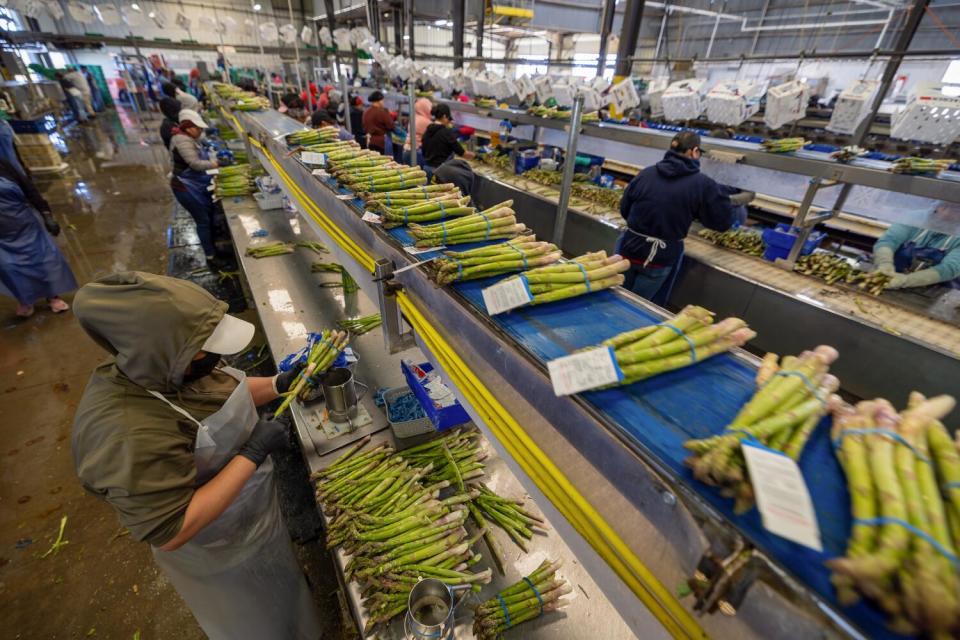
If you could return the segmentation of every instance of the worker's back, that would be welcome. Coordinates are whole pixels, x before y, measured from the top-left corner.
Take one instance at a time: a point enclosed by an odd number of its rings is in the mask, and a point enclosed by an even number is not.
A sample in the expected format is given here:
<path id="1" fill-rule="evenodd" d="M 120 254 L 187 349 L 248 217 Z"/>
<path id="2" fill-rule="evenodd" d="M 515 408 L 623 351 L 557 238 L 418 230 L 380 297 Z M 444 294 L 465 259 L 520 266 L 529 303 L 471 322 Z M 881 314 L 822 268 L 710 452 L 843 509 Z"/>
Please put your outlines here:
<path id="1" fill-rule="evenodd" d="M 725 189 L 700 171 L 699 161 L 671 150 L 655 165 L 644 169 L 630 182 L 621 200 L 620 210 L 632 233 L 627 233 L 620 251 L 627 258 L 646 258 L 650 249 L 649 237 L 666 242 L 657 255 L 656 264 L 671 264 L 682 249 L 682 241 L 686 236 L 694 219 L 698 219 L 708 228 L 726 231 L 732 224 L 732 206 Z"/>

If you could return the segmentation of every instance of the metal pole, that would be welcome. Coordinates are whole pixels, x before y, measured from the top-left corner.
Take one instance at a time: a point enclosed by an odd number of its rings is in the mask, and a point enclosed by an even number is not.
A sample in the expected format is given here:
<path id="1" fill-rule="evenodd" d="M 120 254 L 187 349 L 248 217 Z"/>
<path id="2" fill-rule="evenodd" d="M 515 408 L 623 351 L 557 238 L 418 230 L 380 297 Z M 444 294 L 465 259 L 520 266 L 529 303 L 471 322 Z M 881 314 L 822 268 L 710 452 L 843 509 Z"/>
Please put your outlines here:
<path id="1" fill-rule="evenodd" d="M 402 13 L 400 8 L 395 8 L 392 13 L 392 17 L 394 30 L 394 39 L 395 55 L 402 55 L 403 51 L 403 42 L 402 38 L 403 34 Z"/>
<path id="2" fill-rule="evenodd" d="M 414 15 L 414 0 L 404 0 L 405 10 L 405 17 L 408 35 L 408 47 L 407 45 L 408 56 L 411 60 L 415 58 L 414 49 L 415 40 L 414 35 L 415 26 Z"/>
<path id="3" fill-rule="evenodd" d="M 350 104 L 349 95 L 349 88 L 345 74 L 341 74 L 340 78 L 340 82 L 342 97 L 342 103 L 344 106 L 345 126 L 348 132 L 352 133 L 351 110 L 352 105 Z"/>
<path id="4" fill-rule="evenodd" d="M 320 21 L 314 19 L 312 22 L 316 47 L 317 47 L 317 60 L 319 65 L 326 65 L 326 53 L 323 45 L 320 40 L 319 28 L 318 23 Z M 321 83 L 317 71 L 315 71 L 315 81 L 319 87 Z"/>
<path id="5" fill-rule="evenodd" d="M 454 68 L 463 68 L 464 48 L 465 7 L 465 0 L 453 0 L 453 35 Z"/>
<path id="6" fill-rule="evenodd" d="M 726 3 L 725 0 L 721 6 L 720 10 L 717 14 L 713 27 L 706 52 L 705 57 L 709 58 L 710 54 L 711 54 L 716 35 L 719 25 L 721 15 L 725 9 Z"/>
<path id="7" fill-rule="evenodd" d="M 483 44 L 485 21 L 485 2 L 479 3 L 479 12 L 477 18 L 477 30 L 476 55 L 479 57 L 483 57 Z M 609 2 L 615 0 L 607 0 Z"/>
<path id="8" fill-rule="evenodd" d="M 324 0 L 325 10 L 326 10 L 328 27 L 331 33 L 331 38 L 336 27 L 335 9 L 333 0 Z M 339 47 L 336 42 L 336 38 L 333 39 L 334 53 L 334 79 L 339 79 L 341 74 L 340 69 L 340 60 Z"/>
<path id="9" fill-rule="evenodd" d="M 931 0 L 915 0 L 907 15 L 905 24 L 894 45 L 894 51 L 887 63 L 878 89 L 871 104 L 869 116 L 863 120 L 852 136 L 851 144 L 859 146 L 864 141 L 884 99 L 891 87 L 904 57 L 904 54 L 908 49 Z"/>
<path id="10" fill-rule="evenodd" d="M 895 10 L 891 8 L 888 13 L 887 19 L 882 28 L 875 45 L 875 49 L 879 49 L 886 34 L 895 12 Z"/>
<path id="11" fill-rule="evenodd" d="M 299 32 L 295 30 L 293 43 L 295 55 L 295 65 L 298 93 L 303 94 L 304 88 L 301 76 L 300 63 L 301 65 L 300 53 L 300 49 L 298 41 L 299 36 Z M 287 0 L 289 18 L 291 25 L 295 27 L 294 19 L 291 0 Z M 307 95 L 308 104 L 311 96 Z"/>
<path id="12" fill-rule="evenodd" d="M 667 1 L 664 4 L 664 13 L 661 21 L 654 53 L 653 58 L 655 59 L 659 57 L 662 44 L 667 24 L 668 16 L 670 10 Z M 657 64 L 655 61 L 653 65 L 653 70 L 655 70 Z"/>
<path id="13" fill-rule="evenodd" d="M 605 0 L 601 21 L 598 61 L 596 71 L 596 76 L 602 76 L 606 66 L 606 59 L 608 42 L 612 27 L 615 14 L 616 0 Z"/>
<path id="14" fill-rule="evenodd" d="M 220 79 L 225 82 L 229 82 L 229 65 L 227 60 L 227 56 L 224 44 L 222 30 L 222 24 L 220 23 L 216 6 L 213 6 L 215 20 L 217 24 L 217 32 L 220 45 L 220 50 L 224 63 L 224 74 L 226 76 Z"/>
<path id="15" fill-rule="evenodd" d="M 416 114 L 414 106 L 416 99 L 415 83 L 411 81 L 408 84 L 409 117 L 408 128 L 408 139 L 410 143 L 410 166 L 414 167 L 418 166 L 417 159 L 416 136 Z"/>
<path id="16" fill-rule="evenodd" d="M 762 25 L 766 17 L 768 10 L 769 10 L 770 0 L 765 0 L 758 23 L 758 27 Z M 754 55 L 761 32 L 758 28 L 754 35 L 749 54 Z"/>
<path id="17" fill-rule="evenodd" d="M 264 65 L 265 56 L 260 33 L 259 12 L 254 12 L 255 28 L 255 33 L 260 55 L 259 62 L 260 69 L 266 83 L 267 89 L 267 96 L 273 105 L 272 94 L 272 80 L 269 76 Z"/>
<path id="18" fill-rule="evenodd" d="M 624 13 L 617 53 L 617 60 L 614 75 L 617 80 L 630 76 L 632 67 L 632 58 L 635 53 L 641 25 L 645 0 L 627 0 Z"/>
<path id="19" fill-rule="evenodd" d="M 573 103 L 567 144 L 565 152 L 559 200 L 553 235 L 553 242 L 557 247 L 561 247 L 568 213 L 568 208 L 576 160 L 576 153 L 581 125 L 581 121 L 583 106 L 583 95 L 578 93 Z"/>

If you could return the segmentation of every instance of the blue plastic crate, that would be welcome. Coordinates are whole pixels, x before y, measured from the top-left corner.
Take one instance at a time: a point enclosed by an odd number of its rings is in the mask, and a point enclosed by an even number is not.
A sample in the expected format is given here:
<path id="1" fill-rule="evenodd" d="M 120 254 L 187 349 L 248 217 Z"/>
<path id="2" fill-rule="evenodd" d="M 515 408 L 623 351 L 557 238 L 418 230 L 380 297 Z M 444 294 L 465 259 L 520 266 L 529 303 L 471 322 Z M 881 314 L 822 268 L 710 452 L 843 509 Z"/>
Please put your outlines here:
<path id="1" fill-rule="evenodd" d="M 779 224 L 773 229 L 765 229 L 762 235 L 766 247 L 762 257 L 770 261 L 774 261 L 779 258 L 787 258 L 798 234 L 798 230 L 785 224 Z M 807 255 L 813 252 L 824 238 L 826 234 L 822 232 L 812 232 L 805 243 L 801 251 L 801 255 Z"/>
<path id="2" fill-rule="evenodd" d="M 401 368 L 409 387 L 413 392 L 436 429 L 441 432 L 470 421 L 469 416 L 458 400 L 454 405 L 440 409 L 435 408 L 426 390 L 412 370 L 402 361 Z M 416 366 L 428 373 L 434 369 L 430 363 L 423 363 Z"/>
<path id="3" fill-rule="evenodd" d="M 15 133 L 29 134 L 32 133 L 50 133 L 56 130 L 56 121 L 51 115 L 33 120 L 18 120 L 12 119 L 8 121 Z"/>

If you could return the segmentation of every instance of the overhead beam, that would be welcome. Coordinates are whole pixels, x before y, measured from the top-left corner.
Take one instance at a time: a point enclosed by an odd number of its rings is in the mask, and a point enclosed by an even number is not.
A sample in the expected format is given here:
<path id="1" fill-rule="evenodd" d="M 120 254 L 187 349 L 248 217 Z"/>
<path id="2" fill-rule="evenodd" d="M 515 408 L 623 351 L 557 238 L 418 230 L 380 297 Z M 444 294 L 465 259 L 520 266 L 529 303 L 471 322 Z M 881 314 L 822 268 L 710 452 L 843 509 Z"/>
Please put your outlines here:
<path id="1" fill-rule="evenodd" d="M 600 37 L 598 59 L 596 71 L 597 76 L 602 76 L 606 66 L 606 61 L 608 42 L 612 28 L 616 10 L 616 0 L 605 0 L 602 17 L 601 16 Z"/>
<path id="2" fill-rule="evenodd" d="M 464 48 L 465 12 L 465 0 L 453 0 L 453 14 L 452 19 L 454 62 L 454 68 L 463 68 Z"/>
<path id="3" fill-rule="evenodd" d="M 614 75 L 617 78 L 630 77 L 633 62 L 632 58 L 635 54 L 641 26 L 645 0 L 627 0 L 625 8 L 618 46 L 617 57 Z"/>

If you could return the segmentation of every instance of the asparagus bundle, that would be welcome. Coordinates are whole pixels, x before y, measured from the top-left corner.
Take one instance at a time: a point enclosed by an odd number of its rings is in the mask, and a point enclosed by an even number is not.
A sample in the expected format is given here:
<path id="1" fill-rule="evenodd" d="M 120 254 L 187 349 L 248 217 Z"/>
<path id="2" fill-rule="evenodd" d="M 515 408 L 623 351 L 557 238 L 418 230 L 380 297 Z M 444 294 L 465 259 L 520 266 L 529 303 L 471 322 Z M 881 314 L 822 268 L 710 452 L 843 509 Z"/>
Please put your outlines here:
<path id="1" fill-rule="evenodd" d="M 765 247 L 762 236 L 759 232 L 740 227 L 722 232 L 709 229 L 703 229 L 698 232 L 698 236 L 716 245 L 746 253 L 750 255 L 759 256 L 763 254 Z"/>
<path id="2" fill-rule="evenodd" d="M 960 477 L 960 457 L 940 419 L 952 410 L 956 402 L 949 395 L 928 399 L 914 392 L 905 411 L 899 413 L 884 399 L 861 402 L 855 407 L 841 403 L 833 412 L 836 452 L 847 477 L 854 521 L 845 557 L 833 559 L 826 564 L 835 572 L 832 578 L 841 604 L 852 605 L 862 595 L 873 601 L 891 617 L 890 628 L 902 634 L 924 634 L 934 638 L 956 637 L 960 630 L 960 580 L 955 563 L 960 533 L 956 482 Z"/>
<path id="3" fill-rule="evenodd" d="M 365 316 L 361 316 L 356 318 L 350 318 L 336 322 L 338 326 L 341 330 L 347 331 L 354 336 L 359 336 L 364 334 L 381 325 L 382 319 L 380 313 L 376 313 Z"/>
<path id="4" fill-rule="evenodd" d="M 285 243 L 281 241 L 275 241 L 252 246 L 250 246 L 246 249 L 246 255 L 257 259 L 282 255 L 293 253 L 295 250 L 295 245 L 289 243 Z"/>
<path id="5" fill-rule="evenodd" d="M 803 148 L 808 142 L 801 137 L 795 137 L 772 140 L 766 140 L 761 143 L 762 148 L 767 152 L 778 153 L 792 152 Z"/>
<path id="6" fill-rule="evenodd" d="M 355 191 L 365 190 L 376 191 L 381 184 L 399 181 L 402 186 L 414 186 L 418 184 L 426 184 L 426 173 L 419 167 L 399 166 L 385 166 L 361 169 L 349 172 L 340 172 L 337 178 L 343 185 Z"/>
<path id="7" fill-rule="evenodd" d="M 943 171 L 947 170 L 955 161 L 950 159 L 934 159 L 914 157 L 900 158 L 893 162 L 889 170 L 895 173 L 900 173 L 914 175 L 936 175 Z"/>
<path id="8" fill-rule="evenodd" d="M 366 194 L 365 199 L 368 207 L 382 206 L 395 207 L 420 203 L 425 201 L 455 194 L 456 199 L 463 196 L 453 184 L 438 184 L 436 185 L 426 185 Z"/>
<path id="9" fill-rule="evenodd" d="M 301 241 L 296 241 L 295 246 L 311 250 L 319 254 L 324 254 L 329 253 L 329 250 L 321 243 L 317 241 L 310 241 L 305 240 Z"/>
<path id="10" fill-rule="evenodd" d="M 836 377 L 828 373 L 829 367 L 838 355 L 832 347 L 821 345 L 796 357 L 785 357 L 778 366 L 774 357 L 766 360 L 757 378 L 758 388 L 751 400 L 746 404 L 722 434 L 708 438 L 688 441 L 683 446 L 693 453 L 685 462 L 691 467 L 695 478 L 709 485 L 720 487 L 724 495 L 735 499 L 735 511 L 739 514 L 750 509 L 754 502 L 754 494 L 741 449 L 741 440 L 755 440 L 769 448 L 781 451 L 795 461 L 799 459 L 808 440 L 828 410 L 839 399 L 831 395 L 840 387 Z"/>
<path id="11" fill-rule="evenodd" d="M 338 140 L 339 130 L 335 127 L 327 127 L 316 129 L 307 129 L 294 132 L 285 136 L 286 143 L 290 146 L 300 146 L 317 145 L 323 143 L 330 143 Z"/>
<path id="12" fill-rule="evenodd" d="M 689 305 L 669 321 L 621 333 L 591 348 L 611 348 L 624 378 L 619 384 L 630 384 L 666 372 L 682 368 L 743 345 L 756 335 L 742 319 L 729 318 L 713 325 L 713 313 L 701 307 Z"/>
<path id="13" fill-rule="evenodd" d="M 556 575 L 556 571 L 561 567 L 561 562 L 552 562 L 545 560 L 533 573 L 478 606 L 475 612 L 473 634 L 478 640 L 490 640 L 501 637 L 506 630 L 527 621 L 535 619 L 546 613 L 560 608 L 567 603 L 561 598 L 573 590 L 565 580 Z"/>
<path id="14" fill-rule="evenodd" d="M 527 231 L 525 226 L 517 223 L 514 211 L 508 206 L 499 206 L 495 208 L 450 220 L 429 225 L 409 224 L 410 233 L 416 240 L 416 247 L 427 247 L 469 243 L 489 240 L 513 238 Z"/>
<path id="15" fill-rule="evenodd" d="M 270 103 L 267 98 L 260 96 L 254 96 L 250 97 L 241 97 L 237 99 L 232 108 L 239 111 L 258 111 L 270 108 Z"/>
<path id="16" fill-rule="evenodd" d="M 464 526 L 468 511 L 465 506 L 475 495 L 461 492 L 441 501 L 439 491 L 450 486 L 448 481 L 432 482 L 428 479 L 434 465 L 407 457 L 436 445 L 429 443 L 406 450 L 401 455 L 384 445 L 364 453 L 358 453 L 365 442 L 352 448 L 330 467 L 317 474 L 317 497 L 330 521 L 327 533 L 328 547 L 341 546 L 350 556 L 345 572 L 347 578 L 360 583 L 369 620 L 364 633 L 404 612 L 410 588 L 422 577 L 434 577 L 450 585 L 471 584 L 476 592 L 491 579 L 492 571 L 473 573 L 466 570 L 481 559 L 469 549 L 487 531 L 481 530 L 470 538 Z"/>
<path id="17" fill-rule="evenodd" d="M 255 170 L 248 164 L 235 164 L 219 168 L 213 179 L 215 197 L 219 198 L 246 195 L 253 193 L 256 189 L 256 184 L 254 180 Z"/>
<path id="18" fill-rule="evenodd" d="M 571 260 L 527 270 L 506 280 L 521 278 L 525 280 L 532 297 L 532 305 L 557 301 L 620 285 L 624 282 L 621 273 L 629 268 L 629 262 L 618 255 L 608 257 L 604 250 L 583 255 Z"/>
<path id="19" fill-rule="evenodd" d="M 315 262 L 311 264 L 311 272 L 315 273 L 324 272 L 338 273 L 341 277 L 340 283 L 328 282 L 322 283 L 321 286 L 328 288 L 342 287 L 345 293 L 353 293 L 360 289 L 356 282 L 344 267 L 338 263 L 331 263 Z"/>
<path id="20" fill-rule="evenodd" d="M 887 274 L 878 271 L 868 272 L 857 269 L 846 259 L 826 253 L 820 252 L 801 257 L 795 265 L 795 270 L 800 273 L 820 278 L 831 284 L 841 281 L 848 284 L 855 284 L 862 290 L 875 296 L 880 295 L 892 277 Z"/>
<path id="21" fill-rule="evenodd" d="M 482 512 L 489 519 L 506 531 L 510 537 L 524 552 L 528 551 L 526 541 L 531 539 L 535 528 L 545 529 L 545 523 L 543 519 L 524 509 L 522 500 L 515 500 L 499 496 L 482 483 L 475 485 L 468 485 L 472 488 L 479 490 L 479 495 L 472 501 Z"/>
<path id="22" fill-rule="evenodd" d="M 284 394 L 284 398 L 274 415 L 274 419 L 280 416 L 288 407 L 294 398 L 301 397 L 315 387 L 317 382 L 316 376 L 326 371 L 347 345 L 349 340 L 347 332 L 324 330 L 308 352 L 305 367 L 290 386 L 290 390 Z"/>
<path id="23" fill-rule="evenodd" d="M 526 235 L 503 243 L 461 252 L 446 251 L 444 257 L 430 263 L 431 276 L 437 284 L 441 285 L 520 271 L 526 268 L 544 266 L 557 262 L 563 256 L 556 246 L 547 242 L 537 241 L 534 235 Z"/>
<path id="24" fill-rule="evenodd" d="M 474 104 L 479 107 L 488 108 L 493 108 L 497 106 L 497 101 L 493 98 L 479 97 L 474 99 Z"/>
<path id="25" fill-rule="evenodd" d="M 452 192 L 438 198 L 414 202 L 394 207 L 378 204 L 384 228 L 391 228 L 412 223 L 421 223 L 445 220 L 450 218 L 467 216 L 476 213 L 476 209 L 468 206 L 471 197 L 457 198 L 454 194 L 459 192 Z"/>

